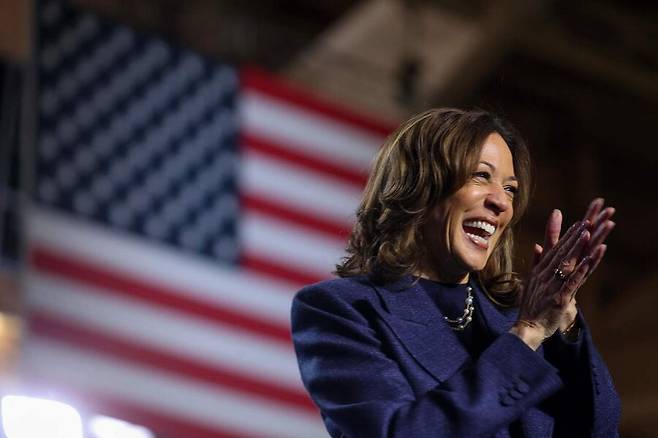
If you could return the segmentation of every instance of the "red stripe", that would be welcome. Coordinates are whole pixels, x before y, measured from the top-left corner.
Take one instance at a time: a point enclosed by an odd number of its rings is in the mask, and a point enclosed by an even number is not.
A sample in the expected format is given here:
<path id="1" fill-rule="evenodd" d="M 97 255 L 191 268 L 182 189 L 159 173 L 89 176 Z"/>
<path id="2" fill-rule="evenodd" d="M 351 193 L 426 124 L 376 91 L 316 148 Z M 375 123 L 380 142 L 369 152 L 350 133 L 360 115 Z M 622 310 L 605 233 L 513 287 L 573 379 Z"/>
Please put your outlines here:
<path id="1" fill-rule="evenodd" d="M 336 239 L 344 244 L 350 233 L 351 227 L 349 224 L 342 224 L 312 215 L 301 212 L 285 206 L 278 202 L 274 202 L 264 198 L 251 194 L 243 193 L 240 199 L 241 205 L 245 210 L 256 211 L 285 221 L 326 235 Z"/>
<path id="2" fill-rule="evenodd" d="M 96 411 L 100 414 L 107 415 L 147 427 L 157 434 L 156 436 L 173 438 L 183 437 L 206 438 L 265 438 L 254 435 L 223 429 L 216 427 L 210 427 L 168 414 L 163 414 L 158 411 L 150 410 L 136 404 L 95 395 L 91 402 L 91 406 L 96 407 Z"/>
<path id="3" fill-rule="evenodd" d="M 259 257 L 256 255 L 244 252 L 241 257 L 241 265 L 247 268 L 258 272 L 265 275 L 302 285 L 312 284 L 331 277 L 328 272 L 325 276 L 317 273 L 304 272 L 290 268 L 288 265 L 279 264 Z"/>
<path id="4" fill-rule="evenodd" d="M 259 335 L 284 344 L 290 345 L 291 339 L 288 327 L 262 320 L 255 317 L 186 296 L 186 291 L 160 285 L 149 284 L 83 261 L 63 255 L 42 247 L 31 248 L 30 257 L 33 265 L 49 273 L 69 278 L 98 287 L 88 290 L 112 294 L 125 296 L 177 311 L 193 315 L 221 325 L 228 326 Z"/>
<path id="5" fill-rule="evenodd" d="M 396 128 L 396 123 L 390 123 L 362 115 L 353 111 L 338 103 L 331 103 L 327 100 L 319 98 L 280 78 L 257 68 L 244 68 L 240 73 L 240 79 L 243 87 L 257 90 L 281 99 L 304 107 L 309 110 L 320 113 L 348 124 L 371 131 L 379 135 L 386 136 Z"/>
<path id="6" fill-rule="evenodd" d="M 323 159 L 319 159 L 307 154 L 298 151 L 296 147 L 295 151 L 251 134 L 242 134 L 241 139 L 241 143 L 247 152 L 254 151 L 274 159 L 288 162 L 342 181 L 355 186 L 359 189 L 363 189 L 367 181 L 367 172 L 361 172 L 350 170 L 342 166 L 334 164 Z"/>
<path id="7" fill-rule="evenodd" d="M 71 405 L 79 411 L 84 422 L 88 421 L 92 415 L 105 415 L 146 427 L 152 431 L 157 437 L 175 438 L 182 437 L 207 438 L 265 438 L 249 434 L 221 428 L 216 426 L 206 426 L 188 419 L 175 416 L 169 413 L 164 414 L 159 411 L 148 409 L 141 405 L 95 392 L 86 390 L 82 391 L 63 386 L 60 382 L 55 382 L 51 379 L 29 376 L 29 385 L 44 388 L 37 391 L 28 391 L 25 395 L 43 398 L 52 399 L 54 392 L 58 400 Z"/>
<path id="8" fill-rule="evenodd" d="M 214 364 L 211 366 L 153 349 L 147 345 L 136 343 L 84 326 L 77 325 L 42 312 L 32 312 L 29 317 L 30 331 L 45 337 L 54 338 L 79 348 L 91 350 L 102 355 L 108 355 L 173 373 L 214 385 L 227 388 L 278 403 L 285 404 L 290 407 L 315 413 L 318 411 L 306 394 L 256 377 L 243 375 L 230 370 L 221 368 Z"/>

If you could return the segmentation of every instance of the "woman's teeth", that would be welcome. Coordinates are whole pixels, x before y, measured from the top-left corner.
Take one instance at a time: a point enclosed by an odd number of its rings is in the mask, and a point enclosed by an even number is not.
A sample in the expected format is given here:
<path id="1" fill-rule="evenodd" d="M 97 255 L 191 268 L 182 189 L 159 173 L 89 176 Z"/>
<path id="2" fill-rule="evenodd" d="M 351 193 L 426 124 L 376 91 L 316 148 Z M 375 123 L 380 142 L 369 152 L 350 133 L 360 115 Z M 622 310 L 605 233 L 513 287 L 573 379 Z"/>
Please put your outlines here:
<path id="1" fill-rule="evenodd" d="M 486 236 L 487 238 L 494 234 L 496 230 L 495 226 L 487 222 L 483 221 L 466 221 L 465 223 L 464 221 L 464 226 L 473 228 L 477 228 L 482 230 L 489 235 Z M 468 233 L 466 234 L 470 234 L 472 233 Z"/>

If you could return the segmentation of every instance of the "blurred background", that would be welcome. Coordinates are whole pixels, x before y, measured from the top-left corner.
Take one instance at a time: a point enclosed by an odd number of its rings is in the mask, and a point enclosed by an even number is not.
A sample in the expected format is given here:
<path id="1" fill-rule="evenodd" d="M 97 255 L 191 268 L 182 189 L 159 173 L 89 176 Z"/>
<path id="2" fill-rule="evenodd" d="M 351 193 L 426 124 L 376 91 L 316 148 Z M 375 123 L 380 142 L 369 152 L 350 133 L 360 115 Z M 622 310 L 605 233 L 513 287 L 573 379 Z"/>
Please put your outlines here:
<path id="1" fill-rule="evenodd" d="M 597 344 L 610 369 L 623 402 L 622 437 L 658 437 L 658 317 L 658 227 L 656 130 L 658 117 L 658 4 L 650 1 L 400 0 L 329 1 L 124 0 L 0 0 L 0 365 L 4 430 L 7 436 L 166 437 L 326 437 L 317 412 L 303 392 L 289 340 L 288 312 L 293 293 L 305 284 L 326 278 L 340 257 L 371 159 L 388 132 L 410 115 L 433 106 L 482 107 L 512 119 L 528 140 L 534 160 L 535 182 L 531 205 L 518 230 L 518 265 L 525 270 L 533 243 L 542 239 L 544 222 L 553 207 L 563 210 L 567 223 L 579 219 L 591 198 L 601 196 L 618 211 L 605 261 L 578 296 Z M 31 433 L 9 428 L 26 427 L 25 412 L 30 412 Z M 66 403 L 74 408 L 38 404 L 39 400 Z"/>

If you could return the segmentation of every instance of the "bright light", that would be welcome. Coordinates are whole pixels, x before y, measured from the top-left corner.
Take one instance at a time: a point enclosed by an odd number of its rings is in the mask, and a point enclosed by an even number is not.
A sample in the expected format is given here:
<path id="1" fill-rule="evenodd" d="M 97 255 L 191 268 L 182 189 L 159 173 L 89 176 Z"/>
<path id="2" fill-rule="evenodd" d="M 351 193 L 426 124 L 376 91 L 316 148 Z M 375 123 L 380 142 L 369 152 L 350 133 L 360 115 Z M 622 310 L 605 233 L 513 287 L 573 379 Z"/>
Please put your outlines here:
<path id="1" fill-rule="evenodd" d="M 104 416 L 95 416 L 89 421 L 90 429 L 93 434 L 94 438 L 153 438 L 154 436 L 147 428 L 129 423 L 122 420 Z"/>
<path id="2" fill-rule="evenodd" d="M 59 401 L 22 396 L 8 395 L 3 397 L 1 403 L 2 423 L 6 438 L 35 438 L 39 437 L 60 438 L 83 438 L 82 423 L 79 413 L 72 407 Z"/>

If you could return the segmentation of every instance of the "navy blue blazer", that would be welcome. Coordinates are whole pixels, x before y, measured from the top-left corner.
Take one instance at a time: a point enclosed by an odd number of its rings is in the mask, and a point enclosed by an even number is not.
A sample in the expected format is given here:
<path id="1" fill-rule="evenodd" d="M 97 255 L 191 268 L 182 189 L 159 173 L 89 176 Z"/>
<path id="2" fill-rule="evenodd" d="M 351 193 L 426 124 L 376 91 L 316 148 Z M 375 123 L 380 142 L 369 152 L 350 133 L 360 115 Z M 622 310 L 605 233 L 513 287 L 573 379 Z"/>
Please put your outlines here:
<path id="1" fill-rule="evenodd" d="M 574 348 L 561 339 L 549 340 L 537 352 L 531 349 L 516 336 L 508 333 L 516 317 L 516 312 L 502 312 L 479 289 L 475 295 L 476 309 L 491 335 L 491 342 L 477 358 L 471 357 L 429 296 L 409 277 L 385 286 L 375 285 L 364 276 L 325 281 L 302 289 L 295 297 L 292 307 L 292 335 L 304 385 L 319 408 L 331 437 L 508 437 L 511 423 L 519 425 L 521 435 L 529 437 L 571 436 L 616 437 L 620 412 L 620 403 L 605 365 L 594 347 L 581 315 L 581 339 Z M 556 357 L 548 361 L 547 353 Z"/>

